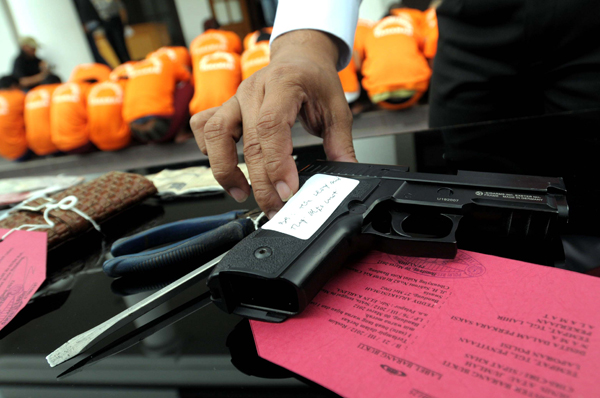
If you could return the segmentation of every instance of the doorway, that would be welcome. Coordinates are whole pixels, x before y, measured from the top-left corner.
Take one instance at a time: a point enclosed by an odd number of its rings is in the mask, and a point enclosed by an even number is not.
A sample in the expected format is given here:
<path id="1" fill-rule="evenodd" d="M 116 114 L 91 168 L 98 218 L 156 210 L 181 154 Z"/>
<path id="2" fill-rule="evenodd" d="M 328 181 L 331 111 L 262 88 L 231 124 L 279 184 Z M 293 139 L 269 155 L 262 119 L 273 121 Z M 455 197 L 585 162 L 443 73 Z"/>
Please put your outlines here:
<path id="1" fill-rule="evenodd" d="M 222 29 L 234 32 L 242 38 L 253 30 L 247 1 L 237 0 L 209 0 L 212 13 L 218 22 Z"/>

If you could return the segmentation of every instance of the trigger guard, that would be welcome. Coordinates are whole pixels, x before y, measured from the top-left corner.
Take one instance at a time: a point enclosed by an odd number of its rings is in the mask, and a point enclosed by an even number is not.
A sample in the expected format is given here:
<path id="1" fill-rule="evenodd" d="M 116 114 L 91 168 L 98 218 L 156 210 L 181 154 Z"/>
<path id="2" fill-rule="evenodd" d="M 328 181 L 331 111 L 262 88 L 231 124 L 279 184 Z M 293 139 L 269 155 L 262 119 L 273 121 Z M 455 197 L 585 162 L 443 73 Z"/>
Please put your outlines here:
<path id="1" fill-rule="evenodd" d="M 394 212 L 390 212 L 392 219 L 391 226 L 393 231 L 398 235 L 410 238 L 414 237 L 408 233 L 403 229 L 402 224 L 407 218 L 411 216 L 411 213 L 401 212 Z M 448 214 L 444 213 L 440 213 L 439 215 L 448 218 L 452 223 L 452 227 L 446 236 L 440 237 L 437 239 L 441 239 L 454 241 L 456 240 L 455 236 L 457 228 L 459 223 L 462 218 L 462 215 Z"/>

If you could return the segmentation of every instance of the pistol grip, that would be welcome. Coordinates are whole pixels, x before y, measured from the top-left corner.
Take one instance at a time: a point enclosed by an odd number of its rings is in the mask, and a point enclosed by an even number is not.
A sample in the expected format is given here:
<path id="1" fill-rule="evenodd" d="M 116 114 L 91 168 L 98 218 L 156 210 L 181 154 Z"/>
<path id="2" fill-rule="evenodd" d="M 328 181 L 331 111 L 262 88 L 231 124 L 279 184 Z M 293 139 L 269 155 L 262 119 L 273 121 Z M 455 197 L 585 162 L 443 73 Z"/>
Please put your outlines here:
<path id="1" fill-rule="evenodd" d="M 306 307 L 323 286 L 345 262 L 347 258 L 367 246 L 369 242 L 361 239 L 362 214 L 344 211 L 345 215 L 331 221 L 308 241 L 275 231 L 259 229 L 232 248 L 214 269 L 207 281 L 213 302 L 224 311 L 255 319 L 272 322 L 281 322 L 289 316 L 299 313 Z"/>

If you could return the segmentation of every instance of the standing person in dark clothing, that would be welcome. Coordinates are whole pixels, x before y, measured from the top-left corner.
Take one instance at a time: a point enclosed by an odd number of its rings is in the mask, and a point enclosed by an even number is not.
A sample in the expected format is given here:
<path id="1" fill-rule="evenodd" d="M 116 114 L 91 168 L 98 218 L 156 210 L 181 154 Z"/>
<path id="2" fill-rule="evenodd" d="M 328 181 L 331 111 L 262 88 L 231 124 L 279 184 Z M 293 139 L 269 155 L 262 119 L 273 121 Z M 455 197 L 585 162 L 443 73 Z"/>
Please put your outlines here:
<path id="1" fill-rule="evenodd" d="M 438 127 L 594 108 L 600 107 L 600 80 L 597 75 L 600 64 L 600 44 L 593 40 L 587 43 L 586 38 L 597 37 L 600 3 L 594 0 L 560 1 L 518 0 L 501 0 L 490 2 L 444 0 L 437 10 L 440 36 L 430 92 L 430 127 Z"/>
<path id="2" fill-rule="evenodd" d="M 49 67 L 47 63 L 36 56 L 36 52 L 39 45 L 33 37 L 23 37 L 19 39 L 19 44 L 21 49 L 20 53 L 14 62 L 13 71 L 12 75 L 18 79 L 21 87 L 26 90 L 30 90 L 40 84 L 43 84 L 45 79 L 51 75 Z"/>
<path id="3" fill-rule="evenodd" d="M 123 5 L 120 0 L 74 0 L 79 15 L 84 27 L 85 32 L 95 60 L 98 63 L 107 64 L 99 52 L 97 48 L 94 36 L 94 32 L 101 27 L 104 31 L 106 37 L 121 63 L 131 61 L 125 41 L 122 15 L 126 17 L 126 13 Z"/>
<path id="4" fill-rule="evenodd" d="M 75 5 L 81 21 L 82 22 L 84 31 L 95 62 L 107 65 L 109 65 L 100 53 L 95 42 L 94 33 L 100 26 L 99 17 L 97 11 L 89 0 L 74 0 Z"/>

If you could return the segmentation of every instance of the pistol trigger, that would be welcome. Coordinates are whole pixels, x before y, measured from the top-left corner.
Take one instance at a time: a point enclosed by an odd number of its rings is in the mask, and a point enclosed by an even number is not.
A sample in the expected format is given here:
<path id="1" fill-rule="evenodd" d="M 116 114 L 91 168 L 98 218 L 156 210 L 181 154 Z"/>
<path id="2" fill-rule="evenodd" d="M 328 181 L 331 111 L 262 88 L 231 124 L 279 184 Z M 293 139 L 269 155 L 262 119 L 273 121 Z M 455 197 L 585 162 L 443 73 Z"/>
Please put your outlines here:
<path id="1" fill-rule="evenodd" d="M 402 226 L 403 222 L 412 214 L 405 212 L 389 211 L 392 219 L 391 225 L 393 231 L 397 234 L 401 236 L 408 237 L 412 236 L 405 231 Z"/>
<path id="2" fill-rule="evenodd" d="M 452 227 L 447 237 L 448 240 L 450 241 L 456 242 L 456 232 L 458 228 L 460 222 L 463 216 L 462 215 L 450 214 L 443 214 L 441 215 L 446 217 L 452 221 Z"/>

